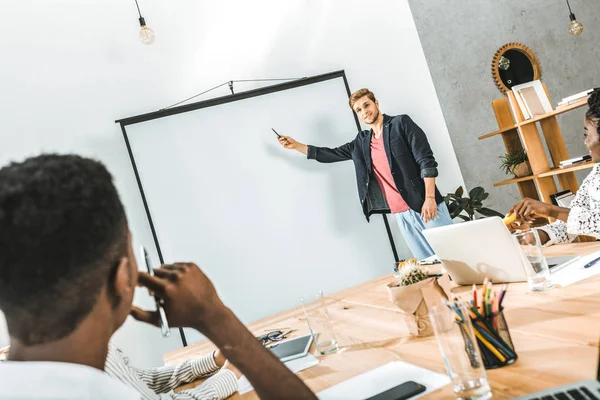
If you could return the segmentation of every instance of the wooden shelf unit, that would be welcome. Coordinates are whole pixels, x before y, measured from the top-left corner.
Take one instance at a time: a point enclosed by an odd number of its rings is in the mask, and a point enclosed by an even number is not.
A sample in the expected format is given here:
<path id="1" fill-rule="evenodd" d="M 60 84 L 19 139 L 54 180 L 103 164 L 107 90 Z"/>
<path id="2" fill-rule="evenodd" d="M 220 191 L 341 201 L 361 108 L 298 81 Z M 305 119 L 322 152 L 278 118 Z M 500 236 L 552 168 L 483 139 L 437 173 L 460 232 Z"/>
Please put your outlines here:
<path id="1" fill-rule="evenodd" d="M 587 105 L 588 96 L 580 101 L 567 106 L 562 107 L 544 115 L 535 117 L 518 123 L 514 123 L 501 129 L 495 131 L 478 137 L 479 140 L 481 140 L 501 134 L 525 125 L 533 123 L 565 113 L 581 107 Z"/>
<path id="2" fill-rule="evenodd" d="M 579 164 L 565 168 L 552 168 L 547 172 L 537 175 L 532 175 L 520 178 L 514 178 L 499 182 L 495 183 L 494 186 L 495 187 L 501 186 L 514 183 L 522 182 L 530 180 L 548 177 L 576 171 L 591 168 L 594 166 L 594 163 L 590 161 Z"/>
<path id="3" fill-rule="evenodd" d="M 479 137 L 479 141 L 494 136 L 501 135 L 508 153 L 510 149 L 516 150 L 524 148 L 527 152 L 533 174 L 527 177 L 510 179 L 495 183 L 495 187 L 516 183 L 519 188 L 522 197 L 528 197 L 550 203 L 550 195 L 559 191 L 554 177 L 557 177 L 561 190 L 569 190 L 575 193 L 579 187 L 574 171 L 593 167 L 591 162 L 580 164 L 566 168 L 559 168 L 560 162 L 569 159 L 566 147 L 556 116 L 587 105 L 587 97 L 577 102 L 545 114 L 526 120 L 523 115 L 512 91 L 508 91 L 506 97 L 491 101 L 499 129 L 495 131 Z M 550 154 L 550 161 L 546 155 L 543 139 L 546 143 Z M 538 129 L 538 123 L 541 129 L 541 135 Z M 545 83 L 544 88 L 547 94 Z"/>

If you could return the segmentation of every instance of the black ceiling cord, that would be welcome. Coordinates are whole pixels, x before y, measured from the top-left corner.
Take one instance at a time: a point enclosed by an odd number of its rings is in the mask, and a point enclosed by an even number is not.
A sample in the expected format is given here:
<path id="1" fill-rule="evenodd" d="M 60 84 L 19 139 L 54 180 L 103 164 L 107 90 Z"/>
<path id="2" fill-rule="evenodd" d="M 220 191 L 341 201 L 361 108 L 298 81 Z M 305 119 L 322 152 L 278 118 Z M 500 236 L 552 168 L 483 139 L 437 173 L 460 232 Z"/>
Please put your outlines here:
<path id="1" fill-rule="evenodd" d="M 232 94 L 234 94 L 233 85 L 234 83 L 251 82 L 256 82 L 279 81 L 288 81 L 297 80 L 303 78 L 268 78 L 266 79 L 254 79 L 232 80 L 228 81 L 195 95 L 185 99 L 181 101 L 166 107 L 160 110 L 161 111 L 177 106 L 188 101 L 217 89 L 227 84 Z M 136 5 L 138 1 L 136 0 Z"/>

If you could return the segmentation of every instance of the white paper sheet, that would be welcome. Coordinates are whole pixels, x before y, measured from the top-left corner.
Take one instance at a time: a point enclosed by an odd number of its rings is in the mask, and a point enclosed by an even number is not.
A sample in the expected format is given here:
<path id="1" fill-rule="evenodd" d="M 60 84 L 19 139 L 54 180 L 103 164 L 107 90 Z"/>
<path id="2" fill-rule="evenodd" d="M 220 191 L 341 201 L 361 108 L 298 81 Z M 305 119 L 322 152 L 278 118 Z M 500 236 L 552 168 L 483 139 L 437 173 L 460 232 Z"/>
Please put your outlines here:
<path id="1" fill-rule="evenodd" d="M 283 363 L 294 373 L 297 373 L 306 369 L 310 368 L 319 364 L 319 360 L 312 355 L 313 354 L 309 354 L 303 357 Z M 238 381 L 238 391 L 240 395 L 242 395 L 253 390 L 255 390 L 245 376 L 242 376 Z"/>
<path id="2" fill-rule="evenodd" d="M 600 257 L 600 252 L 596 252 L 582 257 L 571 264 L 551 274 L 551 279 L 555 285 L 566 286 L 600 273 L 600 261 L 588 268 L 583 268 L 586 264 Z"/>
<path id="3" fill-rule="evenodd" d="M 407 363 L 399 361 L 386 364 L 380 367 L 362 374 L 318 393 L 319 400 L 363 400 L 385 391 L 405 382 L 411 380 L 426 386 L 427 390 L 420 395 L 414 397 L 415 399 L 440 388 L 450 383 L 450 379 L 446 374 L 442 374 Z"/>

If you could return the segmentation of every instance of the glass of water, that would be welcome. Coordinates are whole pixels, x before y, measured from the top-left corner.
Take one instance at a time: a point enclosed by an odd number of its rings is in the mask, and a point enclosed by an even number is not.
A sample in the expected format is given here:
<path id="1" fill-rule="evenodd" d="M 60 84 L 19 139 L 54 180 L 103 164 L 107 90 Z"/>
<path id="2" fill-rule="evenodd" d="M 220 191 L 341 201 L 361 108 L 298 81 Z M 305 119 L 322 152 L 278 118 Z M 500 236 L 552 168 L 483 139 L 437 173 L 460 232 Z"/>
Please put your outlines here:
<path id="1" fill-rule="evenodd" d="M 314 338 L 315 345 L 320 354 L 324 355 L 333 353 L 338 350 L 338 344 L 336 336 L 333 330 L 330 318 L 322 291 L 319 291 L 317 295 L 313 296 L 303 296 L 301 299 L 303 309 L 311 332 Z"/>
<path id="2" fill-rule="evenodd" d="M 469 315 L 469 311 L 464 304 L 457 304 L 456 309 L 463 315 L 462 319 L 455 318 L 458 314 L 443 305 L 434 308 L 430 311 L 429 315 L 447 372 L 452 382 L 454 392 L 459 400 L 487 400 L 493 396 L 487 378 L 485 367 L 482 360 Z"/>
<path id="3" fill-rule="evenodd" d="M 544 291 L 553 287 L 547 262 L 544 256 L 538 232 L 534 229 L 515 233 L 513 236 L 522 252 L 523 261 L 530 289 L 533 291 Z"/>

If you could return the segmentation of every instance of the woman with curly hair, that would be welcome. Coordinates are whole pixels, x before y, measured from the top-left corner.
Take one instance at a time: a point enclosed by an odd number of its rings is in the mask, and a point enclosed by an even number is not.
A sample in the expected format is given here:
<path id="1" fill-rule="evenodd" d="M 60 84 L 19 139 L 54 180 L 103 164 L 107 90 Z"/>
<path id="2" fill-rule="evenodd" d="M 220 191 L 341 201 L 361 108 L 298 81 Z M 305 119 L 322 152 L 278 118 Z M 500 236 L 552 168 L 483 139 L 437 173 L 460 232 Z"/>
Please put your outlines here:
<path id="1" fill-rule="evenodd" d="M 556 222 L 537 229 L 541 240 L 544 245 L 571 242 L 579 235 L 586 235 L 600 239 L 600 129 L 599 125 L 600 117 L 600 88 L 596 88 L 589 98 L 588 103 L 589 108 L 586 113 L 584 120 L 584 142 L 595 165 L 590 173 L 583 182 L 569 208 L 559 207 L 528 198 L 523 199 L 511 209 L 510 213 L 514 212 L 518 220 L 527 221 L 533 218 L 556 218 Z"/>

